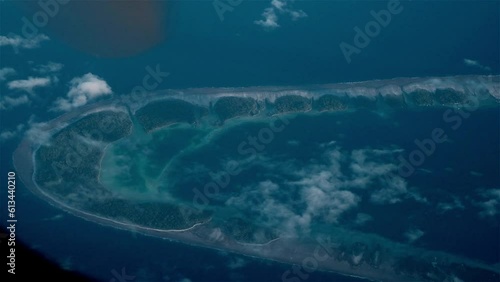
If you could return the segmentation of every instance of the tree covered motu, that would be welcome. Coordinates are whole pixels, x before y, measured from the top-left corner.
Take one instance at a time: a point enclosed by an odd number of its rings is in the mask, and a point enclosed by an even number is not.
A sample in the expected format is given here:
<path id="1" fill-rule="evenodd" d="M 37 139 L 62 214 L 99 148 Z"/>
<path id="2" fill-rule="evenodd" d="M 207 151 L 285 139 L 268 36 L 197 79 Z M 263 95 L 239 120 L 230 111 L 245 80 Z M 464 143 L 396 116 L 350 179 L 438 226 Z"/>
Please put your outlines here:
<path id="1" fill-rule="evenodd" d="M 234 117 L 243 116 L 247 116 L 251 115 L 256 114 L 257 110 L 257 103 L 255 99 L 251 98 L 240 97 L 232 96 L 225 96 L 227 97 L 222 97 L 217 100 L 213 108 L 216 114 L 222 122 L 226 120 Z"/>
<path id="2" fill-rule="evenodd" d="M 311 109 L 311 99 L 309 98 L 298 95 L 285 95 L 287 96 L 282 96 L 277 98 L 274 102 L 274 104 L 276 111 L 280 113 L 291 112 L 298 112 L 307 111 Z"/>
<path id="3" fill-rule="evenodd" d="M 328 95 L 324 95 L 320 97 L 314 101 L 314 106 L 316 110 L 321 111 L 335 111 L 344 110 L 348 108 L 347 102 L 346 101 L 346 97 L 341 97 L 329 94 Z"/>
<path id="4" fill-rule="evenodd" d="M 208 113 L 208 109 L 194 105 L 183 100 L 177 99 L 165 99 L 167 100 L 154 101 L 137 110 L 134 115 L 147 132 L 149 132 L 155 129 L 172 124 L 182 122 L 191 124 L 196 122 Z"/>
<path id="5" fill-rule="evenodd" d="M 77 187 L 91 181 L 95 183 L 99 174 L 99 163 L 103 153 L 103 147 L 112 142 L 127 136 L 130 132 L 132 124 L 127 113 L 123 112 L 107 111 L 103 111 L 87 115 L 64 128 L 52 136 L 49 141 L 41 145 L 35 154 L 36 167 L 34 175 L 35 182 L 44 190 L 55 196 L 63 197 L 73 193 L 78 193 Z"/>
<path id="6" fill-rule="evenodd" d="M 454 89 L 447 88 L 445 89 L 437 89 L 435 92 L 435 97 L 439 104 L 444 105 L 465 104 L 467 99 L 467 96 L 462 92 L 454 90 Z"/>
<path id="7" fill-rule="evenodd" d="M 180 206 L 163 202 L 133 202 L 129 200 L 121 199 L 108 199 L 101 201 L 93 201 L 88 207 L 88 211 L 100 216 L 112 219 L 121 220 L 125 222 L 144 227 L 165 230 L 177 230 L 189 228 L 198 223 L 204 222 L 210 219 L 211 214 L 209 211 L 187 212 L 183 210 Z"/>
<path id="8" fill-rule="evenodd" d="M 465 105 L 467 102 L 467 95 L 463 92 L 459 91 L 449 88 L 443 88 L 441 89 L 437 89 L 433 92 L 428 90 L 420 89 L 410 92 L 406 95 L 410 101 L 416 106 L 423 106 L 446 105 Z"/>
<path id="9" fill-rule="evenodd" d="M 34 179 L 41 189 L 52 197 L 85 211 L 110 219 L 121 219 L 141 226 L 159 229 L 181 229 L 188 228 L 197 223 L 208 220 L 210 215 L 208 212 L 203 212 L 184 214 L 180 207 L 172 204 L 155 202 L 137 203 L 115 198 L 110 191 L 99 183 L 100 163 L 103 154 L 103 150 L 106 145 L 129 135 L 132 124 L 126 112 L 103 111 L 87 115 L 55 133 L 47 143 L 40 146 L 36 153 L 36 167 Z"/>

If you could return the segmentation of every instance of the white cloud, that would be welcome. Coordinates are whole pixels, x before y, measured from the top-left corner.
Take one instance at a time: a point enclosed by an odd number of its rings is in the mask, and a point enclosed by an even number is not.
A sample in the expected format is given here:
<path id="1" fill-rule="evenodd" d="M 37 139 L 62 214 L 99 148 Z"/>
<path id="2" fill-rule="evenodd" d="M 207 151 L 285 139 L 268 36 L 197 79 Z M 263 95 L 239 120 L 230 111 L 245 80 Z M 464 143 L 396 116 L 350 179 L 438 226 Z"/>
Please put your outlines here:
<path id="1" fill-rule="evenodd" d="M 61 219 L 65 217 L 64 216 L 63 214 L 59 214 L 49 217 L 47 217 L 42 220 L 46 221 L 56 221 Z"/>
<path id="2" fill-rule="evenodd" d="M 271 3 L 272 6 L 279 10 L 283 10 L 286 5 L 286 2 L 284 1 L 276 0 L 272 0 Z"/>
<path id="3" fill-rule="evenodd" d="M 363 213 L 358 213 L 354 221 L 354 224 L 359 226 L 363 225 L 368 222 L 373 220 L 373 217 L 371 215 Z"/>
<path id="4" fill-rule="evenodd" d="M 262 14 L 263 19 L 254 21 L 254 23 L 268 29 L 274 29 L 279 27 L 279 24 L 277 23 L 278 19 L 274 8 L 266 8 Z"/>
<path id="5" fill-rule="evenodd" d="M 226 201 L 226 205 L 232 207 L 252 212 L 255 217 L 255 221 L 260 223 L 260 225 L 272 228 L 278 228 L 280 232 L 280 237 L 295 236 L 299 232 L 308 232 L 309 227 L 311 220 L 311 215 L 307 214 L 303 215 L 294 211 L 294 203 L 283 199 L 282 191 L 286 189 L 271 181 L 267 180 L 259 183 L 255 186 L 245 187 L 242 192 L 238 195 L 230 198 Z"/>
<path id="6" fill-rule="evenodd" d="M 32 38 L 25 38 L 21 36 L 14 34 L 13 34 L 9 36 L 0 36 L 0 47 L 3 46 L 11 46 L 15 48 L 32 49 L 40 47 L 40 43 L 44 41 L 46 41 L 50 39 L 49 37 L 43 34 L 39 34 L 35 36 Z"/>
<path id="7" fill-rule="evenodd" d="M 33 93 L 33 89 L 39 87 L 44 87 L 50 85 L 51 81 L 49 78 L 45 77 L 44 78 L 38 77 L 29 77 L 28 79 L 20 80 L 16 80 L 12 81 L 7 84 L 8 88 L 12 90 L 20 90 L 25 91 L 31 94 Z"/>
<path id="8" fill-rule="evenodd" d="M 380 160 L 375 160 L 375 156 L 378 155 L 384 156 L 391 155 L 395 152 L 391 151 L 373 150 L 365 150 L 352 150 L 350 158 L 351 159 L 350 168 L 354 175 L 351 180 L 348 184 L 354 188 L 363 188 L 372 183 L 374 179 L 385 175 L 392 171 L 396 171 L 397 167 L 394 163 L 386 163 L 384 164 L 380 163 Z"/>
<path id="9" fill-rule="evenodd" d="M 305 187 L 302 191 L 302 196 L 304 197 L 306 205 L 307 205 L 306 214 L 312 217 L 314 216 L 318 216 L 330 223 L 337 223 L 340 216 L 345 212 L 357 206 L 361 198 L 350 191 L 342 190 L 338 191 L 333 188 L 326 191 L 315 187 Z"/>
<path id="10" fill-rule="evenodd" d="M 408 198 L 412 198 L 417 201 L 426 203 L 426 199 L 422 198 L 415 189 L 409 188 L 405 179 L 396 173 L 398 168 L 394 162 L 395 156 L 402 151 L 399 149 L 359 149 L 353 151 L 349 154 L 344 153 L 344 158 L 335 157 L 331 164 L 335 164 L 338 176 L 335 185 L 344 189 L 364 189 L 376 186 L 377 190 L 371 191 L 370 196 L 370 202 L 377 204 L 396 203 Z M 344 175 L 339 172 L 342 164 L 350 169 L 345 172 L 350 172 L 350 175 Z M 337 149 L 334 154 L 341 154 Z"/>
<path id="11" fill-rule="evenodd" d="M 492 68 L 483 65 L 478 62 L 479 61 L 468 59 L 464 59 L 464 64 L 471 67 L 475 67 L 481 69 L 481 70 L 490 71 L 491 69 Z"/>
<path id="12" fill-rule="evenodd" d="M 14 98 L 7 96 L 2 97 L 0 101 L 0 109 L 5 109 L 3 110 L 10 109 L 11 109 L 21 105 L 26 104 L 30 102 L 30 100 L 27 95 L 23 95 L 16 98 Z"/>
<path id="13" fill-rule="evenodd" d="M 304 11 L 300 10 L 296 10 L 292 11 L 289 11 L 289 13 L 292 19 L 293 20 L 295 21 L 301 18 L 303 18 L 307 17 L 307 15 Z"/>
<path id="14" fill-rule="evenodd" d="M 241 258 L 236 257 L 232 259 L 231 260 L 228 264 L 228 268 L 231 269 L 236 269 L 241 268 L 247 265 L 247 261 Z"/>
<path id="15" fill-rule="evenodd" d="M 477 201 L 473 203 L 481 209 L 479 216 L 483 218 L 486 217 L 494 217 L 500 214 L 500 189 L 488 189 L 490 190 L 480 191 L 479 196 L 485 200 L 481 201 Z"/>
<path id="16" fill-rule="evenodd" d="M 42 122 L 36 122 L 34 116 L 31 116 L 27 124 L 28 126 L 27 131 L 26 129 L 25 136 L 28 138 L 33 142 L 37 144 L 48 144 L 49 141 L 51 137 L 51 133 L 48 130 L 48 123 Z M 59 127 L 61 128 L 67 125 L 61 124 Z"/>
<path id="17" fill-rule="evenodd" d="M 265 168 L 274 179 L 261 182 L 257 185 L 244 187 L 238 195 L 233 195 L 225 202 L 228 207 L 249 212 L 260 225 L 276 229 L 280 237 L 295 236 L 309 233 L 313 226 L 311 224 L 330 224 L 344 223 L 344 216 L 356 209 L 364 199 L 374 204 L 381 204 L 394 203 L 409 199 L 419 202 L 428 201 L 421 197 L 415 188 L 409 187 L 405 179 L 396 174 L 398 167 L 395 163 L 396 156 L 401 153 L 402 149 L 361 149 L 349 151 L 343 150 L 333 143 L 329 145 L 319 144 L 318 148 L 322 149 L 322 153 L 316 157 L 309 160 L 307 166 L 299 161 L 290 160 L 286 161 L 273 159 L 267 157 L 260 161 L 253 161 L 253 165 Z M 358 214 L 352 223 L 359 226 L 373 219 L 369 214 Z"/>
<path id="18" fill-rule="evenodd" d="M 281 231 L 280 237 L 292 236 L 299 234 L 307 234 L 310 230 L 310 226 L 313 221 L 318 222 L 337 223 L 340 217 L 347 211 L 356 207 L 361 200 L 361 198 L 350 191 L 344 190 L 339 190 L 332 186 L 326 187 L 318 187 L 305 182 L 301 185 L 294 185 L 292 184 L 280 186 L 270 181 L 261 182 L 257 187 L 250 188 L 249 191 L 238 198 L 237 202 L 239 206 L 251 204 L 250 209 L 257 213 L 263 224 L 269 227 L 276 228 Z M 284 190 L 293 195 L 283 196 Z M 295 194 L 299 200 L 292 200 Z"/>
<path id="19" fill-rule="evenodd" d="M 33 114 L 26 124 L 20 124 L 13 130 L 6 130 L 0 133 L 0 141 L 4 141 L 21 135 L 21 134 L 25 137 L 29 138 L 33 142 L 39 144 L 47 144 L 50 139 L 51 135 L 48 129 L 49 128 L 48 123 L 42 122 L 36 122 Z M 68 125 L 66 124 L 61 124 L 56 128 L 60 129 Z"/>
<path id="20" fill-rule="evenodd" d="M 46 63 L 48 64 L 40 65 L 38 66 L 33 69 L 33 71 L 43 74 L 50 73 L 58 72 L 62 69 L 64 65 L 60 63 L 50 62 Z"/>
<path id="21" fill-rule="evenodd" d="M 483 217 L 492 216 L 496 216 L 498 213 L 498 205 L 499 203 L 497 199 L 489 199 L 489 200 L 482 202 L 479 205 L 482 209 L 481 213 L 480 211 L 480 216 Z"/>
<path id="22" fill-rule="evenodd" d="M 254 23 L 266 29 L 271 30 L 280 27 L 278 23 L 279 18 L 278 15 L 287 15 L 294 21 L 295 21 L 301 18 L 307 17 L 307 15 L 304 11 L 300 10 L 296 10 L 292 8 L 288 4 L 289 1 L 285 0 L 272 0 L 270 6 L 270 7 L 265 8 L 261 15 L 263 19 L 258 20 L 254 21 Z"/>
<path id="23" fill-rule="evenodd" d="M 21 133 L 24 128 L 24 126 L 23 124 L 19 124 L 14 130 L 5 130 L 0 133 L 0 141 L 2 142 L 16 137 Z"/>
<path id="24" fill-rule="evenodd" d="M 7 67 L 0 69 L 0 81 L 6 80 L 7 76 L 14 75 L 16 74 L 16 72 L 13 68 Z"/>
<path id="25" fill-rule="evenodd" d="M 412 243 L 419 239 L 425 234 L 422 230 L 416 228 L 412 228 L 408 230 L 407 230 L 404 235 L 407 239 L 409 243 Z"/>
<path id="26" fill-rule="evenodd" d="M 465 208 L 461 200 L 456 197 L 453 197 L 453 201 L 451 202 L 444 202 L 440 203 L 437 205 L 437 209 L 442 213 L 450 211 L 459 209 L 460 210 L 464 210 Z"/>
<path id="27" fill-rule="evenodd" d="M 401 176 L 394 174 L 390 174 L 385 177 L 381 180 L 382 188 L 372 193 L 370 198 L 371 202 L 378 204 L 383 204 L 388 203 L 393 204 L 401 201 L 404 196 L 408 196 L 408 190 L 407 183 Z"/>
<path id="28" fill-rule="evenodd" d="M 60 98 L 55 102 L 55 106 L 52 110 L 67 111 L 82 106 L 86 104 L 90 101 L 99 97 L 108 95 L 112 94 L 112 90 L 110 86 L 101 78 L 91 73 L 88 73 L 80 77 L 73 78 L 70 82 L 70 89 L 68 93 L 66 98 Z"/>

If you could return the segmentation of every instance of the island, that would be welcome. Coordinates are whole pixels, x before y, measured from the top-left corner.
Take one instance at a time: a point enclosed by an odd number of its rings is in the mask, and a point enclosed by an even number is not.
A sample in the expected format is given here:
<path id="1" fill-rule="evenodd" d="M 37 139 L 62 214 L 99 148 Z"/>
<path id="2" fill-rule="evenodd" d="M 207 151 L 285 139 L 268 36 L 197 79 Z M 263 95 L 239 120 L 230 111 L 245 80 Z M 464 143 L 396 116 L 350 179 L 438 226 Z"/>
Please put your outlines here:
<path id="1" fill-rule="evenodd" d="M 461 281 L 456 279 L 473 279 L 477 277 L 490 277 L 490 281 L 499 281 L 500 269 L 489 265 L 446 253 L 395 242 L 379 236 L 335 226 L 328 226 L 305 237 L 287 236 L 272 226 L 258 226 L 240 210 L 224 210 L 216 193 L 204 198 L 194 193 L 193 202 L 180 199 L 154 185 L 146 183 L 149 194 L 125 194 L 101 182 L 102 162 L 110 147 L 132 140 L 140 131 L 145 132 L 141 143 L 133 143 L 137 151 L 148 149 L 146 141 L 154 137 L 159 139 L 166 130 L 196 130 L 207 132 L 195 142 L 212 142 L 214 132 L 224 132 L 226 126 L 233 126 L 240 119 L 262 121 L 282 115 L 292 119 L 294 115 L 335 115 L 360 110 L 380 111 L 417 109 L 421 107 L 466 107 L 472 100 L 480 107 L 499 107 L 500 95 L 498 91 L 499 76 L 457 76 L 436 78 L 405 78 L 301 87 L 269 87 L 174 90 L 159 91 L 140 104 L 117 105 L 112 99 L 83 107 L 47 123 L 43 130 L 51 134 L 48 140 L 25 138 L 14 153 L 13 162 L 21 179 L 29 190 L 51 204 L 72 214 L 100 224 L 127 230 L 133 230 L 147 234 L 198 246 L 222 250 L 306 267 L 309 260 L 314 260 L 316 269 L 363 277 L 379 281 Z M 191 149 L 188 141 L 181 152 L 189 157 Z M 285 273 L 282 281 L 294 281 L 291 273 Z M 183 193 L 192 193 L 192 187 L 179 187 Z M 230 119 L 236 121 L 231 125 L 223 122 Z"/>

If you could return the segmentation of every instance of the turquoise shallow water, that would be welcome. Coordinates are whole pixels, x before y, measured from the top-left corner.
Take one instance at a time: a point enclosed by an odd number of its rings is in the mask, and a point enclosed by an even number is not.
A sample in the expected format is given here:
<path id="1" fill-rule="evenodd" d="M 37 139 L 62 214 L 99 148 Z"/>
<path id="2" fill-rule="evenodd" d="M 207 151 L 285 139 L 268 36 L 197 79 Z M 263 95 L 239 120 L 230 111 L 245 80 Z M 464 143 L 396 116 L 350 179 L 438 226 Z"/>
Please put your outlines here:
<path id="1" fill-rule="evenodd" d="M 153 200 L 173 198 L 190 203 L 194 196 L 193 189 L 203 190 L 204 186 L 223 172 L 228 161 L 237 161 L 242 172 L 230 177 L 229 186 L 222 188 L 216 198 L 211 200 L 210 205 L 218 206 L 222 213 L 229 205 L 228 199 L 237 199 L 254 188 L 256 195 L 245 199 L 259 201 L 259 189 L 257 183 L 273 182 L 280 187 L 281 192 L 271 195 L 274 200 L 287 202 L 301 199 L 298 186 L 291 184 L 305 180 L 302 170 L 320 174 L 334 171 L 327 154 L 333 151 L 338 152 L 346 159 L 340 163 L 343 175 L 335 181 L 329 178 L 329 185 L 341 185 L 345 179 L 356 178 L 350 159 L 354 157 L 355 152 L 393 150 L 397 153 L 370 159 L 368 152 L 364 157 L 379 166 L 398 162 L 398 155 L 406 156 L 416 148 L 412 135 L 423 141 L 435 127 L 443 128 L 449 137 L 447 144 L 437 144 L 436 152 L 416 168 L 416 173 L 405 179 L 408 188 L 413 188 L 425 202 L 404 196 L 397 204 L 376 204 L 369 198 L 381 188 L 375 177 L 364 187 L 354 191 L 362 198 L 360 205 L 338 218 L 338 224 L 352 225 L 358 213 L 370 214 L 372 219 L 367 225 L 354 228 L 367 232 L 374 232 L 399 242 L 406 242 L 405 231 L 414 226 L 424 225 L 428 232 L 416 245 L 473 257 L 494 263 L 498 258 L 496 251 L 486 246 L 496 243 L 497 227 L 492 218 L 477 222 L 473 211 L 480 212 L 479 206 L 469 199 L 478 198 L 477 187 L 495 190 L 499 181 L 497 173 L 499 166 L 494 147 L 499 138 L 498 134 L 491 135 L 490 126 L 498 124 L 498 109 L 480 110 L 464 122 L 463 128 L 456 132 L 442 119 L 443 109 L 422 111 L 396 111 L 383 116 L 367 111 L 348 113 L 299 114 L 289 116 L 290 124 L 281 132 L 275 134 L 272 143 L 261 144 L 265 149 L 256 153 L 256 159 L 248 161 L 251 154 L 240 154 L 238 146 L 250 136 L 258 136 L 259 130 L 269 125 L 267 120 L 250 122 L 238 121 L 227 128 L 215 129 L 218 133 L 213 135 L 210 143 L 203 143 L 203 138 L 198 139 L 200 145 L 179 133 L 180 129 L 164 129 L 155 136 L 175 134 L 175 139 L 153 139 L 150 153 L 144 162 L 125 162 L 121 167 L 126 171 L 158 171 L 162 165 L 168 164 L 162 174 L 142 175 L 151 186 L 141 184 L 143 195 Z M 240 205 L 236 209 L 262 224 L 268 223 L 259 210 Z M 461 200 L 468 207 L 451 213 L 443 212 L 442 205 L 454 198 Z M 168 150 L 158 149 L 164 146 L 175 148 L 176 144 L 191 144 L 171 155 Z M 123 154 L 144 157 L 144 148 L 133 150 L 117 151 Z M 109 179 L 109 184 L 126 189 L 122 184 L 123 176 Z M 306 210 L 301 206 L 290 204 L 293 212 L 299 215 Z M 443 236 L 454 236 L 445 243 L 440 240 Z M 390 214 L 392 229 L 385 226 Z M 470 226 L 474 226 L 474 232 L 468 232 Z M 258 202 L 250 202 L 254 205 L 260 206 Z M 131 177 L 140 177 L 138 172 Z M 110 150 L 106 158 L 113 155 Z M 112 163 L 111 168 L 120 167 Z M 463 221 L 470 218 L 469 224 Z M 153 181 L 157 186 L 151 188 Z"/>
<path id="2" fill-rule="evenodd" d="M 375 203 L 369 200 L 380 188 L 375 185 L 353 190 L 362 200 L 356 207 L 341 214 L 336 224 L 357 231 L 377 234 L 396 242 L 408 244 L 407 231 L 416 229 L 425 233 L 411 244 L 416 246 L 493 263 L 499 259 L 494 247 L 497 243 L 498 227 L 496 217 L 481 217 L 482 208 L 477 204 L 485 200 L 480 191 L 495 190 L 499 182 L 497 153 L 491 150 L 500 138 L 498 134 L 492 135 L 489 126 L 498 124 L 498 111 L 494 109 L 479 110 L 465 120 L 460 130 L 454 132 L 449 123 L 443 122 L 441 108 L 422 111 L 396 111 L 383 116 L 372 112 L 306 114 L 289 116 L 290 124 L 251 162 L 242 162 L 243 172 L 232 178 L 227 190 L 223 190 L 220 200 L 213 200 L 211 204 L 220 206 L 219 216 L 225 217 L 223 206 L 238 203 L 231 216 L 247 211 L 246 217 L 259 224 L 269 224 L 280 213 L 263 215 L 265 198 L 259 198 L 262 191 L 256 183 L 274 182 L 280 188 L 267 196 L 278 200 L 293 212 L 300 213 L 306 211 L 302 205 L 292 203 L 303 199 L 291 182 L 299 182 L 307 177 L 336 171 L 327 152 L 339 152 L 344 159 L 339 162 L 345 178 L 350 179 L 357 151 L 380 167 L 397 155 L 380 153 L 389 148 L 408 152 L 416 148 L 409 136 L 428 137 L 431 129 L 441 127 L 451 139 L 445 144 L 440 144 L 435 153 L 424 162 L 412 176 L 405 179 L 419 196 L 404 194 L 399 203 Z M 19 215 L 28 218 L 19 230 L 38 236 L 32 242 L 54 242 L 50 250 L 51 255 L 65 267 L 78 270 L 105 280 L 109 272 L 106 267 L 110 265 L 125 266 L 144 281 L 159 281 L 165 276 L 181 278 L 183 274 L 195 281 L 206 281 L 206 275 L 225 281 L 244 278 L 253 281 L 261 279 L 277 280 L 288 266 L 184 245 L 142 235 L 100 226 L 67 215 L 47 206 L 26 192 L 20 197 L 33 207 L 44 206 L 36 216 L 30 215 L 30 209 L 20 208 Z M 199 187 L 211 180 L 206 171 L 219 171 L 224 160 L 243 158 L 236 150 L 241 140 L 258 133 L 267 122 L 240 122 L 216 134 L 210 143 L 179 157 L 172 165 L 173 171 L 163 178 L 164 189 L 183 201 L 189 201 L 193 195 L 191 190 L 183 188 Z M 348 281 L 345 277 L 315 271 L 313 281 L 331 280 Z M 79 239 L 78 245 L 66 240 L 50 241 L 54 233 Z M 458 199 L 463 207 L 455 206 L 452 212 L 442 208 L 444 203 L 453 204 L 453 199 Z M 151 199 L 157 200 L 165 196 L 151 191 L 139 191 Z M 310 226 L 312 232 L 325 231 L 324 223 Z M 199 264 L 183 264 L 184 260 L 191 261 L 193 255 L 200 258 Z M 370 215 L 367 222 L 359 225 L 359 214 Z M 137 163 L 129 161 L 127 166 L 134 170 Z M 153 153 L 149 159 L 159 161 L 158 154 Z M 32 228 L 41 228 L 37 233 L 27 232 Z M 37 243 L 36 248 L 43 251 L 45 246 Z M 301 174 L 300 170 L 311 171 L 310 175 Z M 242 196 L 246 197 L 246 202 L 237 202 Z M 85 247 L 91 241 L 94 248 Z M 345 181 L 341 177 L 331 181 Z M 189 180 L 181 176 L 190 174 Z M 170 128 L 164 132 L 179 130 Z M 302 150 L 290 150 L 299 146 Z M 102 253 L 104 249 L 114 251 Z M 149 162 L 138 163 L 147 166 Z M 126 153 L 137 152 L 129 149 Z M 155 135 L 163 135 L 159 130 Z"/>

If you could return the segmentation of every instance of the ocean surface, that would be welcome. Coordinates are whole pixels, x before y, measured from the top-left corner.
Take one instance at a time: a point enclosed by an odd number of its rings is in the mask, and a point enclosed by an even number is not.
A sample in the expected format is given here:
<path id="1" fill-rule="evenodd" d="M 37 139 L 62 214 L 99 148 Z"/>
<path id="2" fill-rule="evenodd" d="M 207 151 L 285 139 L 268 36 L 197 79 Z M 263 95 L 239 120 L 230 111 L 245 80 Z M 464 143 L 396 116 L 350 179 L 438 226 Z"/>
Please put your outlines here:
<path id="1" fill-rule="evenodd" d="M 296 1 L 288 4 L 308 15 L 295 21 L 279 13 L 280 28 L 268 31 L 255 23 L 271 1 L 243 1 L 221 21 L 214 9 L 212 1 L 158 1 L 163 16 L 160 21 L 163 39 L 149 49 L 119 58 L 81 44 L 68 34 L 77 32 L 88 41 L 105 26 L 90 26 L 84 30 L 75 30 L 72 25 L 40 28 L 50 39 L 39 48 L 16 50 L 7 46 L 0 46 L 0 67 L 13 67 L 16 71 L 16 80 L 34 76 L 33 67 L 51 61 L 64 64 L 62 71 L 51 77 L 52 85 L 27 94 L 31 102 L 12 109 L 1 109 L 1 132 L 15 132 L 15 137 L 2 139 L 0 175 L 5 176 L 13 170 L 12 155 L 25 131 L 36 123 L 49 121 L 62 113 L 51 110 L 57 98 L 66 97 L 71 78 L 92 73 L 106 80 L 117 97 L 142 84 L 148 66 L 170 73 L 155 89 L 178 89 L 204 87 L 295 86 L 404 77 L 433 77 L 468 74 L 500 74 L 500 5 L 498 1 L 401 1 L 402 11 L 364 48 L 347 63 L 339 47 L 340 42 L 353 42 L 355 26 L 364 27 L 372 18 L 369 11 L 386 9 L 387 1 Z M 456 131 L 442 117 L 444 109 L 437 108 L 389 111 L 384 115 L 366 110 L 345 114 L 293 115 L 289 126 L 265 149 L 265 156 L 277 161 L 285 154 L 300 167 L 306 167 L 312 156 L 320 158 L 319 145 L 335 141 L 335 146 L 347 152 L 362 148 L 396 148 L 409 152 L 415 149 L 414 140 L 428 138 L 435 127 L 443 128 L 451 141 L 438 145 L 435 153 L 425 161 L 407 181 L 427 202 L 411 200 L 383 206 L 367 203 L 358 206 L 357 213 L 368 214 L 373 219 L 355 228 L 359 231 L 378 234 L 396 242 L 409 243 L 408 230 L 419 230 L 425 233 L 411 243 L 419 247 L 442 251 L 491 264 L 499 263 L 499 203 L 493 204 L 493 216 L 484 216 L 482 191 L 500 189 L 500 118 L 498 107 L 475 110 Z M 282 274 L 290 269 L 290 265 L 198 247 L 99 225 L 71 215 L 39 199 L 17 182 L 17 238 L 65 268 L 80 272 L 99 281 L 112 281 L 124 269 L 138 281 L 282 281 Z M 239 122 L 211 139 L 213 147 L 201 147 L 176 161 L 178 169 L 200 160 L 209 169 L 217 170 L 221 158 L 238 156 L 234 149 L 244 136 L 258 132 L 262 125 L 259 121 Z M 1 1 L 0 6 L 0 35 L 20 34 L 24 16 L 30 17 L 37 8 L 17 1 Z M 243 186 L 269 179 L 269 166 L 255 166 L 236 180 Z M 367 281 L 316 270 L 306 281 Z M 175 179 L 175 175 L 168 179 L 181 186 L 198 185 L 207 181 L 203 178 L 192 180 Z M 107 34 L 107 40 L 99 41 L 100 49 L 116 48 L 113 34 Z M 8 87 L 6 81 L 0 81 L 1 96 L 21 95 Z M 350 225 L 356 218 L 356 214 L 346 213 L 338 224 Z M 54 18 L 63 23 L 69 1 Z M 183 134 L 170 137 L 182 147 Z M 192 196 L 176 190 L 176 196 L 187 199 Z M 480 62 L 480 66 L 463 63 L 465 59 Z M 6 190 L 1 189 L 0 200 L 7 200 Z M 445 204 L 454 204 L 452 212 L 447 212 Z M 6 212 L 3 208 L 1 225 L 5 224 Z M 91 13 L 77 15 L 91 19 Z M 291 149 L 299 144 L 301 150 Z"/>

